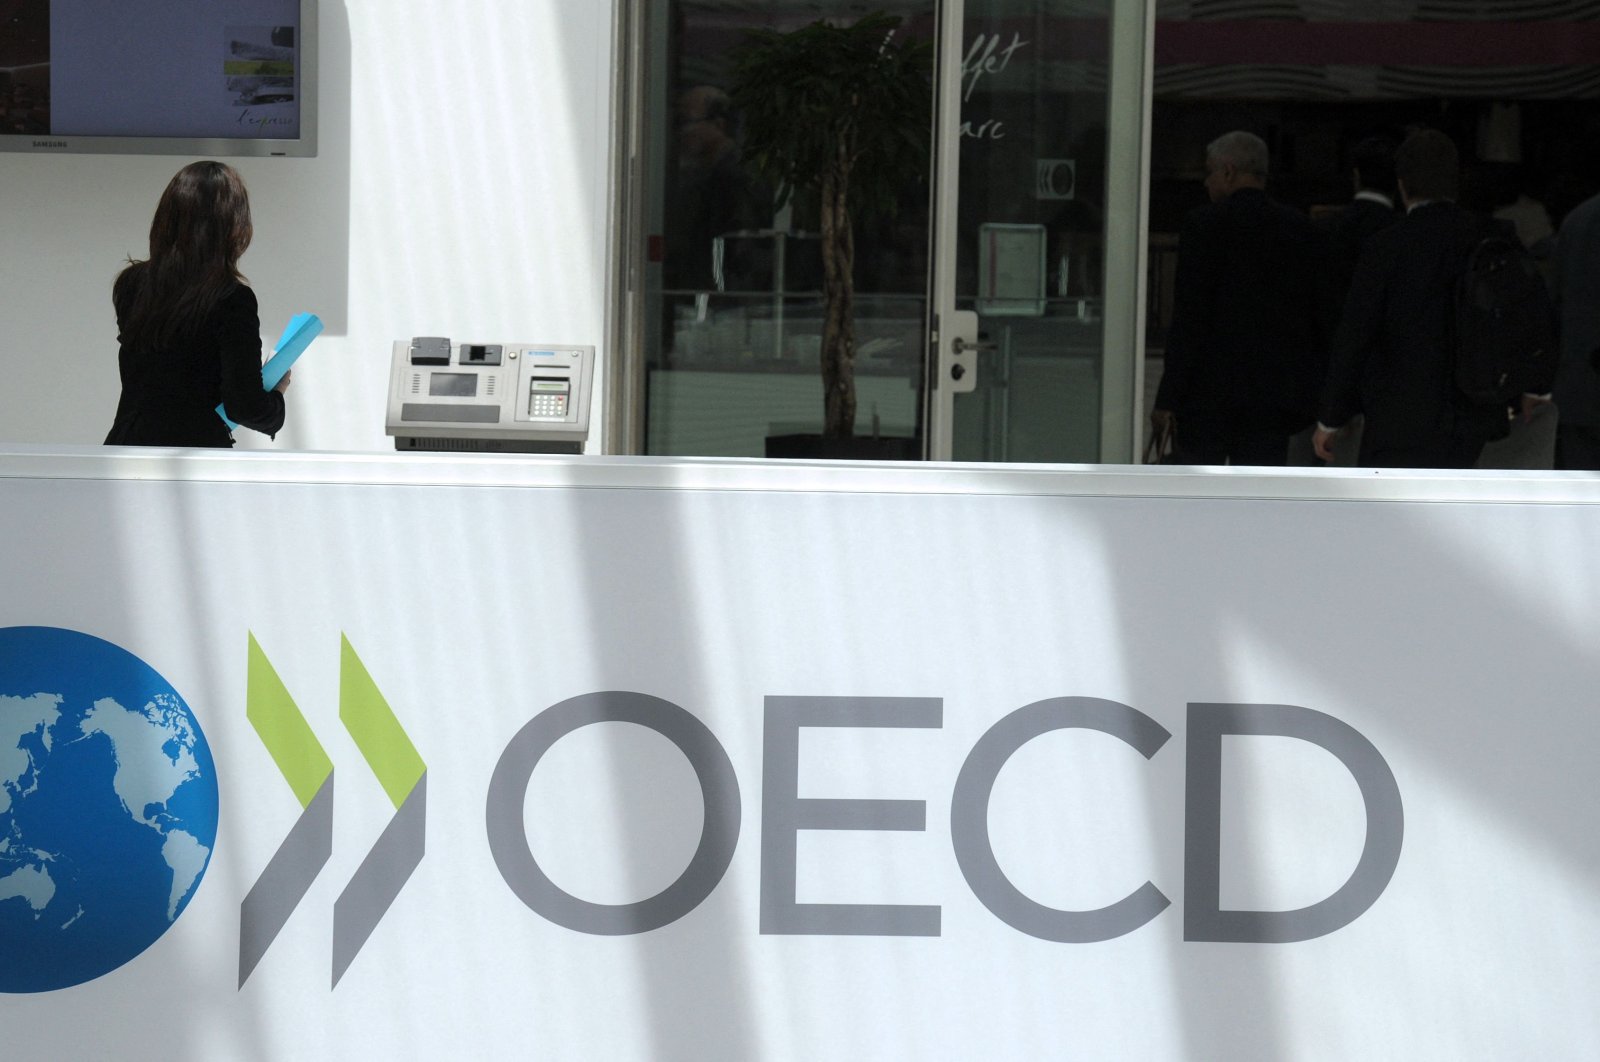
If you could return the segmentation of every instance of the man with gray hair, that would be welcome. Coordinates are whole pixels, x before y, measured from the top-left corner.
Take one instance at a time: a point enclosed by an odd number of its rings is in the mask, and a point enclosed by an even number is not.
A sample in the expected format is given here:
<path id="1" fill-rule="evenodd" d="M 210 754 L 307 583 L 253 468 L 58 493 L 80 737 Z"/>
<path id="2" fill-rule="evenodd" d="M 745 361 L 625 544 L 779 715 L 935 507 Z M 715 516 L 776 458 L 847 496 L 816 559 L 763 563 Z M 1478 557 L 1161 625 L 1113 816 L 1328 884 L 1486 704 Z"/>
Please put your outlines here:
<path id="1" fill-rule="evenodd" d="M 1172 429 L 1175 461 L 1189 464 L 1284 465 L 1291 436 L 1313 423 L 1317 388 L 1325 371 L 1330 289 L 1327 276 L 1328 241 L 1306 215 L 1267 196 L 1268 147 L 1261 137 L 1234 130 L 1207 145 L 1204 184 L 1211 203 L 1190 213 L 1180 234 L 1172 325 L 1152 421 L 1156 430 Z"/>

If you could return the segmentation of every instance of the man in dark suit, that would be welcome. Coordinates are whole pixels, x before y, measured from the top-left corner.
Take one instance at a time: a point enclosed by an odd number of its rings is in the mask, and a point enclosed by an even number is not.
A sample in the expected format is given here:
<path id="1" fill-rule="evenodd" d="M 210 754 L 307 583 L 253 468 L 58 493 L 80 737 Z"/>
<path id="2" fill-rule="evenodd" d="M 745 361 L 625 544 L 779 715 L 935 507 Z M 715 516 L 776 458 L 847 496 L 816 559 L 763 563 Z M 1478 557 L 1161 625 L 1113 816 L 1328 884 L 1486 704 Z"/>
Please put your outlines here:
<path id="1" fill-rule="evenodd" d="M 1313 421 L 1316 389 L 1325 367 L 1327 239 L 1304 215 L 1267 197 L 1268 150 L 1262 139 L 1240 130 L 1219 138 L 1207 147 L 1205 185 L 1212 203 L 1191 213 L 1180 234 L 1172 326 L 1152 421 L 1158 432 L 1169 426 L 1174 430 L 1174 458 L 1182 464 L 1285 465 L 1290 436 Z"/>
<path id="2" fill-rule="evenodd" d="M 1488 222 L 1458 206 L 1459 154 L 1447 134 L 1425 129 L 1409 136 L 1396 153 L 1397 184 L 1408 213 L 1402 221 L 1372 237 L 1357 267 L 1333 343 L 1314 444 L 1317 455 L 1331 461 L 1333 439 L 1356 413 L 1365 413 L 1358 463 L 1370 467 L 1473 468 L 1486 441 L 1507 435 L 1507 408 L 1499 404 L 1472 404 L 1454 385 L 1453 317 L 1455 288 L 1470 249 L 1492 231 Z"/>
<path id="3" fill-rule="evenodd" d="M 1355 189 L 1353 200 L 1340 210 L 1322 219 L 1321 226 L 1330 239 L 1330 271 L 1341 303 L 1353 277 L 1356 265 L 1369 238 L 1401 220 L 1395 202 L 1394 154 L 1397 146 L 1395 140 L 1386 136 L 1370 136 L 1358 142 L 1352 150 L 1352 176 Z"/>
<path id="4" fill-rule="evenodd" d="M 1596 195 L 1571 211 L 1562 223 L 1555 247 L 1557 293 L 1560 309 L 1561 354 L 1553 393 L 1561 415 L 1557 433 L 1556 463 L 1560 469 L 1600 470 L 1600 195 Z"/>

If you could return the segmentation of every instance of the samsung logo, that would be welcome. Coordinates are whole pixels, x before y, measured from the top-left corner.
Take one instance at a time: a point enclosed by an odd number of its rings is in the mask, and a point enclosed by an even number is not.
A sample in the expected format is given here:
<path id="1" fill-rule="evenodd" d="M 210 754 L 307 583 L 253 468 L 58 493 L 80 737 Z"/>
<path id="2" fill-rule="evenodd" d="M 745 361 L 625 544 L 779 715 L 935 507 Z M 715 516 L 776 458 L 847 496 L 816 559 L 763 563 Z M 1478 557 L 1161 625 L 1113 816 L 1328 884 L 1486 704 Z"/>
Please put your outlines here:
<path id="1" fill-rule="evenodd" d="M 33 147 L 54 148 L 64 148 L 68 146 L 66 141 L 46 140 L 35 140 L 31 142 Z"/>

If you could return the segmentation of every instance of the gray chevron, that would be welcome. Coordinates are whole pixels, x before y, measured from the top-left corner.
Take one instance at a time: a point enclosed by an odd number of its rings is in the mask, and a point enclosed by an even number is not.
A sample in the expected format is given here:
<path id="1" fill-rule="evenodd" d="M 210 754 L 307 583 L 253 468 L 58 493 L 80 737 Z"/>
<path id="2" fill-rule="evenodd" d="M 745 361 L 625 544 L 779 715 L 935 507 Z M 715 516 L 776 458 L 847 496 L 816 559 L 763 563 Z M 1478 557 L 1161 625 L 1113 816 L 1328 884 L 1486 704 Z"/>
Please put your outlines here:
<path id="1" fill-rule="evenodd" d="M 241 988 L 296 908 L 331 855 L 333 819 L 334 773 L 330 772 L 241 904 L 239 967 L 238 983 Z"/>
<path id="2" fill-rule="evenodd" d="M 421 860 L 424 854 L 427 774 L 425 770 L 336 902 L 334 908 L 332 985 L 336 986 Z"/>

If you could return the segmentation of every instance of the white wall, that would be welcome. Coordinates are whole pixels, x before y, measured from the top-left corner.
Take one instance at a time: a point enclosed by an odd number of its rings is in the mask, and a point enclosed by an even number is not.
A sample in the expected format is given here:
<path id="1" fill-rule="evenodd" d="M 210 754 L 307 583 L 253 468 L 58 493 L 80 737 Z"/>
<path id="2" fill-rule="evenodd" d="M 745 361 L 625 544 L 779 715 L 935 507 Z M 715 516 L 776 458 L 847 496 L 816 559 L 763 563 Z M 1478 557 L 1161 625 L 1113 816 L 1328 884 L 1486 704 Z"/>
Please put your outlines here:
<path id="1" fill-rule="evenodd" d="M 288 424 L 275 443 L 241 431 L 240 445 L 298 449 L 372 451 L 393 449 L 382 428 L 391 341 L 423 333 L 465 340 L 591 343 L 604 350 L 613 4 L 564 0 L 462 0 L 446 5 L 414 0 L 322 0 L 320 16 L 320 154 L 316 159 L 233 159 L 250 188 L 257 236 L 241 266 L 259 296 L 264 337 L 269 346 L 293 312 L 315 311 L 328 325 L 295 372 Z M 110 425 L 119 392 L 110 283 L 128 256 L 144 257 L 150 217 L 165 182 L 188 159 L 175 156 L 0 155 L 0 442 L 98 444 Z M 594 416 L 590 450 L 598 449 L 600 419 Z"/>

